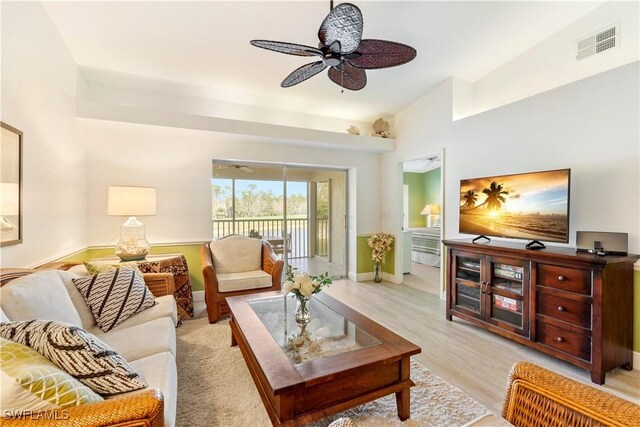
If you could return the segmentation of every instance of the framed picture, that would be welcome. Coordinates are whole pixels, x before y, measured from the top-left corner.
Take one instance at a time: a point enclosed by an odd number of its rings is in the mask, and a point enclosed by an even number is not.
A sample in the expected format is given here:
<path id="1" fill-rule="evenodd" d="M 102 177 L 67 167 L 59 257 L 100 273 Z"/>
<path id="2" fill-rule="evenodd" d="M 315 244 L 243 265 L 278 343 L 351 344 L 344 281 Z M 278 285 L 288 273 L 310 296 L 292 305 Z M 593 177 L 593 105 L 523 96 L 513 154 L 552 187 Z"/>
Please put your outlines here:
<path id="1" fill-rule="evenodd" d="M 1 128 L 0 147 L 0 246 L 7 246 L 22 243 L 22 152 L 23 132 L 0 121 Z"/>

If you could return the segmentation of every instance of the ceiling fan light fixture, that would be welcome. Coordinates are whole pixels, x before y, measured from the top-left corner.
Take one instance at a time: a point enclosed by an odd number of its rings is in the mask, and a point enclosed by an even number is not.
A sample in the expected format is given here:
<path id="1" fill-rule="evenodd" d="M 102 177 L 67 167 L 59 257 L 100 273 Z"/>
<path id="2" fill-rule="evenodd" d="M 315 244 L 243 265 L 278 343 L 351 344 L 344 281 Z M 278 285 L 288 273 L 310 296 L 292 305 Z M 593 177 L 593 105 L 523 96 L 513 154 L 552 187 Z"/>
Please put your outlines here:
<path id="1" fill-rule="evenodd" d="M 329 79 L 343 88 L 355 91 L 360 90 L 366 86 L 367 79 L 365 70 L 387 68 L 402 65 L 414 59 L 418 53 L 414 48 L 400 43 L 382 40 L 368 39 L 362 39 L 363 27 L 363 18 L 360 9 L 351 3 L 341 3 L 330 11 L 323 21 L 318 32 L 319 43 L 318 48 L 292 43 L 264 40 L 254 40 L 250 42 L 253 46 L 281 53 L 299 56 L 319 56 L 320 60 L 300 67 L 287 76 L 281 83 L 281 87 L 292 87 L 314 76 L 327 68 Z"/>

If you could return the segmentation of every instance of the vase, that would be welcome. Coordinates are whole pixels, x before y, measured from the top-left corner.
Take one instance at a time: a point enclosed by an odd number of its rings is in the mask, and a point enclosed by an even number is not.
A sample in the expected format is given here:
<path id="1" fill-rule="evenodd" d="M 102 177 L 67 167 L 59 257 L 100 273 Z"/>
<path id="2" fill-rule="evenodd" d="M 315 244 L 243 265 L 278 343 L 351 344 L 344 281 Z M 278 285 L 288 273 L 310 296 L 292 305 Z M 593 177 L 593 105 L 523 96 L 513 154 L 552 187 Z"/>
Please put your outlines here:
<path id="1" fill-rule="evenodd" d="M 311 314 L 308 307 L 309 302 L 311 298 L 310 296 L 308 297 L 300 296 L 296 298 L 298 300 L 297 304 L 297 308 L 295 316 L 295 320 L 297 324 L 303 327 L 311 320 Z"/>
<path id="2" fill-rule="evenodd" d="M 373 281 L 376 283 L 381 283 L 382 281 L 382 267 L 380 262 L 375 262 L 374 267 L 373 277 Z"/>

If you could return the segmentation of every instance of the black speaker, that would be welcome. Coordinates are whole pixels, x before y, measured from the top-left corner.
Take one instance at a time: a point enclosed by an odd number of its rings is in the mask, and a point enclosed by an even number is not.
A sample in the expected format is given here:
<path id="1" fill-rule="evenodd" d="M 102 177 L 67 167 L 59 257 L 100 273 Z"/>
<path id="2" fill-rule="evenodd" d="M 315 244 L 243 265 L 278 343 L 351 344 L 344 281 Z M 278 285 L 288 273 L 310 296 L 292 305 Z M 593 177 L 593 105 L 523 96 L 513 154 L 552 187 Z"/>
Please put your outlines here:
<path id="1" fill-rule="evenodd" d="M 627 255 L 628 251 L 628 233 L 606 232 L 577 231 L 576 242 L 576 251 L 581 252 L 586 252 L 603 256 L 606 255 Z"/>

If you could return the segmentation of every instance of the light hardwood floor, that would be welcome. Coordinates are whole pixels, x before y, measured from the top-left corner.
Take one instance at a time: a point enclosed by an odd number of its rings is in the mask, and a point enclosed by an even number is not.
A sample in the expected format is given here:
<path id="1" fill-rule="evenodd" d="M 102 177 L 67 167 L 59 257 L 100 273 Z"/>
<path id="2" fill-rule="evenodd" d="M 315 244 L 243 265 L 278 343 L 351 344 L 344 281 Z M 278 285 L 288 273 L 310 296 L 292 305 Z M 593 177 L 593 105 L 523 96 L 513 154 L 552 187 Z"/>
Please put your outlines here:
<path id="1" fill-rule="evenodd" d="M 630 372 L 619 369 L 607 374 L 605 386 L 598 386 L 590 382 L 590 375 L 585 371 L 455 318 L 451 323 L 445 319 L 445 304 L 438 296 L 404 284 L 397 285 L 386 282 L 379 284 L 342 279 L 335 281 L 325 292 L 421 347 L 423 352 L 414 358 L 434 373 L 459 388 L 494 412 L 500 414 L 506 388 L 506 378 L 511 367 L 516 361 L 525 360 L 630 400 L 640 403 L 640 371 L 636 370 Z M 203 311 L 203 302 L 197 305 L 197 313 Z"/>

